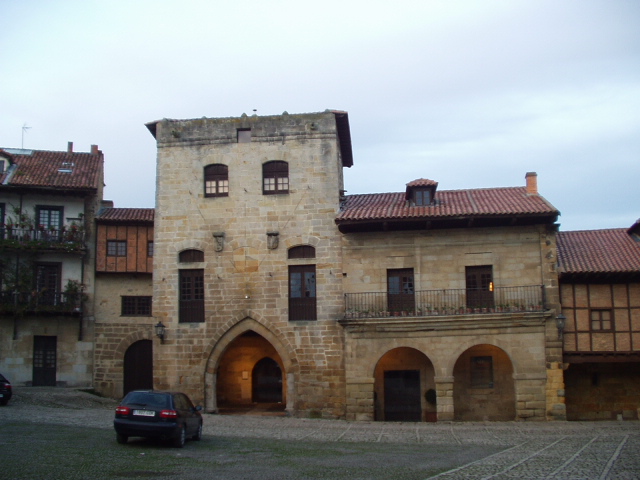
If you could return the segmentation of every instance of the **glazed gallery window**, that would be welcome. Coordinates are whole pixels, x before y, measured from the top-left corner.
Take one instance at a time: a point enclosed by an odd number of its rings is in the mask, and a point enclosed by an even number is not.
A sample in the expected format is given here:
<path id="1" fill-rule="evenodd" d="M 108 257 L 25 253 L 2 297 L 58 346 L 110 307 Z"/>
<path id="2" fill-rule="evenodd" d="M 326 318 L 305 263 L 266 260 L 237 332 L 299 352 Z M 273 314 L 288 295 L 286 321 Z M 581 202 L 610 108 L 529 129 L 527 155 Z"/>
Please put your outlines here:
<path id="1" fill-rule="evenodd" d="M 204 322 L 204 269 L 185 269 L 179 271 L 179 322 L 184 323 Z"/>
<path id="2" fill-rule="evenodd" d="M 470 374 L 470 381 L 471 387 L 480 388 L 493 388 L 494 384 L 493 379 L 493 364 L 491 356 L 477 356 L 471 357 Z"/>
<path id="3" fill-rule="evenodd" d="M 612 330 L 613 326 L 612 317 L 612 311 L 609 309 L 594 309 L 590 311 L 591 329 L 593 331 L 608 331 Z"/>
<path id="4" fill-rule="evenodd" d="M 120 240 L 107 240 L 107 256 L 116 257 L 123 257 L 127 255 L 127 242 Z"/>
<path id="5" fill-rule="evenodd" d="M 46 230 L 52 230 L 59 231 L 62 225 L 63 207 L 37 206 L 36 211 L 37 226 Z"/>
<path id="6" fill-rule="evenodd" d="M 271 161 L 263 164 L 263 194 L 284 194 L 289 193 L 289 184 L 288 163 L 283 161 Z"/>
<path id="7" fill-rule="evenodd" d="M 152 296 L 122 296 L 121 309 L 121 316 L 151 316 L 152 308 Z"/>
<path id="8" fill-rule="evenodd" d="M 228 166 L 220 164 L 214 164 L 204 167 L 204 179 L 205 197 L 217 197 L 228 196 L 229 194 Z"/>
<path id="9" fill-rule="evenodd" d="M 316 276 L 315 265 L 298 265 L 294 266 L 289 266 L 289 321 L 302 320 L 317 320 L 316 307 Z"/>

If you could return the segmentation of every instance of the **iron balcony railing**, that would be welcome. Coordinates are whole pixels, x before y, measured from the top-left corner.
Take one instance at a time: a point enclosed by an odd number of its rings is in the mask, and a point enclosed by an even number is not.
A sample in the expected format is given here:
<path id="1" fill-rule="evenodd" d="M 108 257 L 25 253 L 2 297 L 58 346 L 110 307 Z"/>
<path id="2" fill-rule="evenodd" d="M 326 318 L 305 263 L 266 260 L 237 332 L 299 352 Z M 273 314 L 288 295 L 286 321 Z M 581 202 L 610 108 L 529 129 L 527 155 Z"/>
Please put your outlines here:
<path id="1" fill-rule="evenodd" d="M 82 313 L 82 306 L 83 294 L 77 292 L 71 293 L 37 292 L 26 292 L 4 291 L 0 293 L 0 314 L 37 313 L 64 314 L 66 315 Z"/>
<path id="2" fill-rule="evenodd" d="M 4 226 L 0 231 L 0 246 L 4 246 L 22 248 L 37 248 L 68 249 L 79 249 L 84 248 L 85 237 L 85 233 L 82 228 L 72 225 L 73 226 L 57 229 L 53 229 L 49 227 L 35 228 L 24 228 Z"/>
<path id="3" fill-rule="evenodd" d="M 345 318 L 375 318 L 401 316 L 422 317 L 431 316 L 542 311 L 545 307 L 544 287 L 540 285 L 530 286 L 494 287 L 490 289 L 449 289 L 427 290 L 394 294 L 383 292 L 345 293 Z"/>

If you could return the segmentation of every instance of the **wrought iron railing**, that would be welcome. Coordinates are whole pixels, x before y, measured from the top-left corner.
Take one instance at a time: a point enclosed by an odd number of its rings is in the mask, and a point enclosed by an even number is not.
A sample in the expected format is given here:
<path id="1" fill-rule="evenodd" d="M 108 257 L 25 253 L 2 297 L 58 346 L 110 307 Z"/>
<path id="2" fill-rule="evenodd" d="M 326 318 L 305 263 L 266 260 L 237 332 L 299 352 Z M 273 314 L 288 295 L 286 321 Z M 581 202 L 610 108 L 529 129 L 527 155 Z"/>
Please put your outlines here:
<path id="1" fill-rule="evenodd" d="M 413 293 L 391 294 L 385 292 L 345 293 L 345 318 L 373 318 L 403 316 L 415 317 L 453 315 L 540 311 L 545 310 L 544 287 L 540 285 L 531 286 L 494 287 L 490 290 L 482 289 L 445 289 L 417 291 Z"/>
<path id="2" fill-rule="evenodd" d="M 76 249 L 84 247 L 85 237 L 85 233 L 82 227 L 73 226 L 58 229 L 46 228 L 24 228 L 5 226 L 0 229 L 0 246 L 31 248 Z"/>
<path id="3" fill-rule="evenodd" d="M 72 293 L 36 292 L 26 292 L 4 291 L 0 293 L 0 313 L 8 314 L 11 313 L 42 313 L 77 314 L 82 311 L 82 302 L 84 294 L 76 292 Z"/>

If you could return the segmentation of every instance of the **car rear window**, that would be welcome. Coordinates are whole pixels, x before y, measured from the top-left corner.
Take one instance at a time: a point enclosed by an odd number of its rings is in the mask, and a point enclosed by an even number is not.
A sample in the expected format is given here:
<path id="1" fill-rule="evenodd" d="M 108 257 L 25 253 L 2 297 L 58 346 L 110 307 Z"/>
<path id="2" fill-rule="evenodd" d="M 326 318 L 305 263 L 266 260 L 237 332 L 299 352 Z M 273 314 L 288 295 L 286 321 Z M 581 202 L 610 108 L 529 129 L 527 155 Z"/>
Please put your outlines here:
<path id="1" fill-rule="evenodd" d="M 150 408 L 165 409 L 171 408 L 170 403 L 170 395 L 164 394 L 145 392 L 130 392 L 124 399 L 122 403 L 128 405 L 136 405 Z"/>

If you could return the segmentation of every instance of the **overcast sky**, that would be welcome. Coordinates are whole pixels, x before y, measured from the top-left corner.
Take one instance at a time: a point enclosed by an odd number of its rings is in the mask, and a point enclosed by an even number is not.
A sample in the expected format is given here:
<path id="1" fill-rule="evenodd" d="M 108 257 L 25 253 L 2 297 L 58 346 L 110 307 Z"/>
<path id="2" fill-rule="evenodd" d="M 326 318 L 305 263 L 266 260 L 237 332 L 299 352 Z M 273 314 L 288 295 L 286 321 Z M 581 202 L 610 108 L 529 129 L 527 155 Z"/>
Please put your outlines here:
<path id="1" fill-rule="evenodd" d="M 154 207 L 156 142 L 143 124 L 159 119 L 239 116 L 243 113 L 265 115 L 324 111 L 328 108 L 349 111 L 355 165 L 344 173 L 348 194 L 401 191 L 415 178 L 438 180 L 441 190 L 525 185 L 525 172 L 537 171 L 539 192 L 561 211 L 561 231 L 631 226 L 640 216 L 640 0 L 375 1 L 272 1 L 0 0 L 0 143 L 1 147 L 65 150 L 71 140 L 76 151 L 88 151 L 94 143 L 105 153 L 105 197 L 120 207 Z"/>

